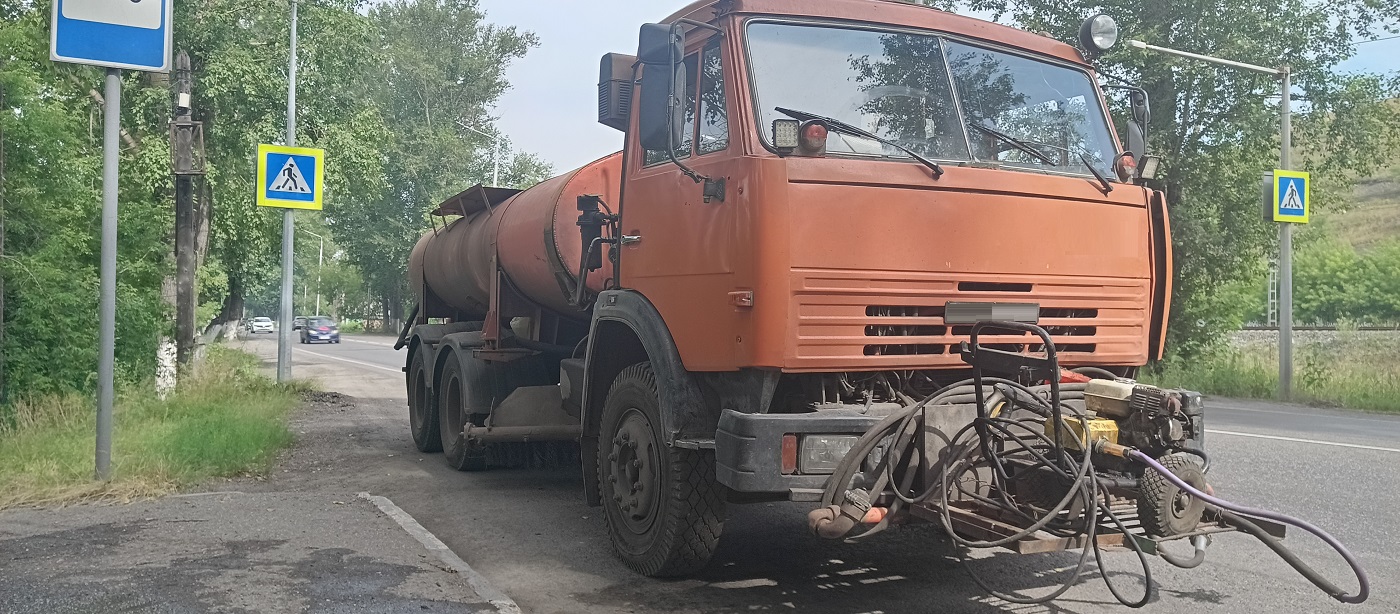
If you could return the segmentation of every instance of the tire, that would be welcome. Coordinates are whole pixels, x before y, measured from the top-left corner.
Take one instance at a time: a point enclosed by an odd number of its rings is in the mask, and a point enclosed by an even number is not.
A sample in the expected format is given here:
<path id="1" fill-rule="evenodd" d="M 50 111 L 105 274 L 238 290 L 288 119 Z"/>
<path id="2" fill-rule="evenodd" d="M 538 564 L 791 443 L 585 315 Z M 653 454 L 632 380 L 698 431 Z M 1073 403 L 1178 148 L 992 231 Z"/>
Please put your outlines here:
<path id="1" fill-rule="evenodd" d="M 615 554 L 632 570 L 649 577 L 683 576 L 701 570 L 710 560 L 722 532 L 726 500 L 715 476 L 713 452 L 666 447 L 662 427 L 656 377 L 649 363 L 643 362 L 624 369 L 613 382 L 603 407 L 598 454 L 598 474 L 606 523 Z"/>
<path id="2" fill-rule="evenodd" d="M 447 465 L 459 471 L 482 471 L 488 468 L 487 450 L 485 446 L 472 444 L 462 434 L 469 421 L 479 426 L 485 417 L 467 413 L 474 391 L 464 373 L 463 366 L 457 351 L 448 349 L 449 353 L 444 362 L 440 384 L 435 395 L 437 401 L 440 443 Z"/>
<path id="3" fill-rule="evenodd" d="M 415 447 L 420 451 L 426 453 L 442 452 L 442 443 L 439 425 L 439 414 L 432 391 L 428 384 L 432 374 L 425 364 L 425 350 L 420 348 L 413 352 L 406 375 L 410 428 Z"/>
<path id="4" fill-rule="evenodd" d="M 1139 482 L 1138 509 L 1140 520 L 1145 531 L 1150 535 L 1163 537 L 1187 533 L 1196 529 L 1204 511 L 1204 501 L 1185 493 L 1155 470 L 1148 467 Z M 1174 474 L 1193 487 L 1204 491 L 1206 487 L 1204 474 L 1194 456 L 1177 453 L 1162 457 L 1159 462 Z"/>

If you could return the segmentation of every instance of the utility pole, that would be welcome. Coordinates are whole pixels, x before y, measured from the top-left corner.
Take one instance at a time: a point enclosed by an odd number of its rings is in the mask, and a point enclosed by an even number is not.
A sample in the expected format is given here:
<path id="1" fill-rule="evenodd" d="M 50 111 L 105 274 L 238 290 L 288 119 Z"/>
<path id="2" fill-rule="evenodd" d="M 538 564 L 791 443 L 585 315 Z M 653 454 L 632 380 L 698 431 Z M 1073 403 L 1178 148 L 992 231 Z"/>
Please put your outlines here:
<path id="1" fill-rule="evenodd" d="M 1279 380 L 1278 396 L 1284 400 L 1291 398 L 1293 369 L 1292 336 L 1292 222 L 1281 222 L 1279 230 L 1278 276 Z M 1286 66 L 1272 68 L 1182 51 L 1148 44 L 1141 41 L 1131 40 L 1127 43 L 1135 48 L 1155 51 L 1186 58 L 1276 76 L 1280 81 L 1280 170 L 1291 170 L 1291 69 Z"/>
<path id="2" fill-rule="evenodd" d="M 196 306 L 195 285 L 195 246 L 197 227 L 195 197 L 195 178 L 203 172 L 202 125 L 192 119 L 191 97 L 192 85 L 190 57 L 182 50 L 175 59 L 177 86 L 175 119 L 171 122 L 172 153 L 172 171 L 175 176 L 176 314 L 177 363 L 183 368 L 189 365 L 195 347 L 195 310 Z"/>
<path id="3" fill-rule="evenodd" d="M 283 210 L 281 303 L 280 307 L 277 377 L 279 384 L 291 381 L 291 364 L 293 315 L 292 300 L 293 296 L 294 222 L 293 212 L 291 208 Z M 286 146 L 293 147 L 296 143 L 296 108 L 298 0 L 290 0 L 290 45 L 288 75 L 288 90 L 286 132 Z"/>

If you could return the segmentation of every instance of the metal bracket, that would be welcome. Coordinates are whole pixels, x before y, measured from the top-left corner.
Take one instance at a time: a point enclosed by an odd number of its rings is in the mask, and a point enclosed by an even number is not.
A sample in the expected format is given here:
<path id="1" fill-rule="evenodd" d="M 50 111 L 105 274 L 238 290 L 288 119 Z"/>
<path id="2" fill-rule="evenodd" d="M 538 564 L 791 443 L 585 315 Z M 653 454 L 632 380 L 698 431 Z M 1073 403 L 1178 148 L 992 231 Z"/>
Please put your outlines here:
<path id="1" fill-rule="evenodd" d="M 721 202 L 725 201 L 726 178 L 721 178 L 715 179 L 706 177 L 704 181 L 702 193 L 705 203 L 710 203 L 712 199 L 716 199 Z"/>

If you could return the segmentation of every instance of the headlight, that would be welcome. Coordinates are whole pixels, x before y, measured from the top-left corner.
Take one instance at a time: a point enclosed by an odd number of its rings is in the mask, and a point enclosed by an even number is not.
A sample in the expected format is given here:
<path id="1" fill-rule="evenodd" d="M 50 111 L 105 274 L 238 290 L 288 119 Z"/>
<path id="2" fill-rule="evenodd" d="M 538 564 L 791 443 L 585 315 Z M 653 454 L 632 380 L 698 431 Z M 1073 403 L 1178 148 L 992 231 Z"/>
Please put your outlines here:
<path id="1" fill-rule="evenodd" d="M 1084 50 L 1096 55 L 1104 52 L 1114 46 L 1118 39 L 1119 33 L 1118 26 L 1113 18 L 1104 14 L 1098 14 L 1084 21 L 1080 29 L 1079 35 L 1080 43 Z"/>
<path id="2" fill-rule="evenodd" d="M 837 466 L 857 442 L 859 437 L 854 435 L 807 435 L 802 438 L 799 454 L 799 472 L 805 474 L 829 474 L 834 472 Z"/>

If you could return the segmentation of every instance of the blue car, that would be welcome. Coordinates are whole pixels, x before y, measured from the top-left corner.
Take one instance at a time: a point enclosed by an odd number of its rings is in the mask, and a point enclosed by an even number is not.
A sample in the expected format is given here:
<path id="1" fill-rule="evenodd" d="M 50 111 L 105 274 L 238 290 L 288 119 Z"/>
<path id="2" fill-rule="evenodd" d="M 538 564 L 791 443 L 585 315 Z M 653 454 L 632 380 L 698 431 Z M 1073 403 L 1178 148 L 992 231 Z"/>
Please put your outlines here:
<path id="1" fill-rule="evenodd" d="M 301 343 L 312 343 L 318 341 L 324 341 L 330 343 L 340 343 L 340 337 L 337 324 L 329 318 L 320 316 L 308 318 L 306 325 L 301 328 L 300 337 Z"/>

